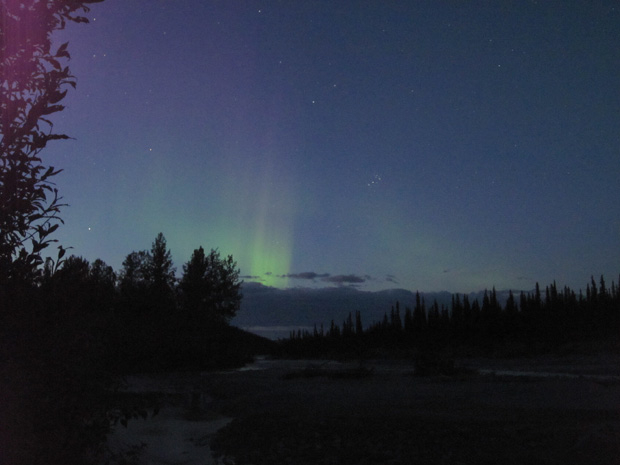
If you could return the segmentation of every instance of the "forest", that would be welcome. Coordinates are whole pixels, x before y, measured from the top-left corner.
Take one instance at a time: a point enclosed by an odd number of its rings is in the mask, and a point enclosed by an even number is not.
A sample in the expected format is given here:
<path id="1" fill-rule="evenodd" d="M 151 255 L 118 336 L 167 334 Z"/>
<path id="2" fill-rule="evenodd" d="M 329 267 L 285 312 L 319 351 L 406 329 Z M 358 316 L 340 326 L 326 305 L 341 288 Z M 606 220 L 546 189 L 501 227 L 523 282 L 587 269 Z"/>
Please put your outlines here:
<path id="1" fill-rule="evenodd" d="M 235 331 L 228 323 L 239 309 L 242 298 L 238 270 L 232 256 L 223 258 L 218 251 L 213 249 L 207 254 L 201 246 L 194 251 L 189 261 L 183 265 L 183 275 L 178 279 L 164 235 L 160 233 L 153 242 L 151 249 L 128 254 L 118 275 L 99 258 L 91 264 L 83 258 L 74 256 L 64 259 L 55 271 L 50 259 L 43 269 L 37 291 L 43 294 L 48 305 L 54 305 L 58 314 L 65 313 L 73 307 L 77 313 L 81 308 L 92 315 L 91 321 L 99 321 L 102 343 L 105 347 L 105 358 L 110 370 L 118 373 L 140 371 L 192 368 L 196 369 L 243 364 L 249 357 L 238 344 L 235 351 L 223 341 Z"/>
<path id="2" fill-rule="evenodd" d="M 555 281 L 542 291 L 537 282 L 534 292 L 521 291 L 515 296 L 511 290 L 504 304 L 500 303 L 495 288 L 485 292 L 481 302 L 476 299 L 470 302 L 468 295 L 453 294 L 451 306 L 440 305 L 435 301 L 428 305 L 417 292 L 414 307 L 402 309 L 398 301 L 382 319 L 365 327 L 359 312 L 349 313 L 340 326 L 332 320 L 329 327 L 315 326 L 314 331 L 294 331 L 288 339 L 281 341 L 278 351 L 281 356 L 305 358 L 320 357 L 336 357 L 361 358 L 382 355 L 409 357 L 436 357 L 441 353 L 450 358 L 477 355 L 509 357 L 539 354 L 604 341 L 615 344 L 620 333 L 620 290 L 614 281 L 608 286 L 603 276 L 597 281 L 592 276 L 584 294 L 565 287 L 559 289 Z"/>

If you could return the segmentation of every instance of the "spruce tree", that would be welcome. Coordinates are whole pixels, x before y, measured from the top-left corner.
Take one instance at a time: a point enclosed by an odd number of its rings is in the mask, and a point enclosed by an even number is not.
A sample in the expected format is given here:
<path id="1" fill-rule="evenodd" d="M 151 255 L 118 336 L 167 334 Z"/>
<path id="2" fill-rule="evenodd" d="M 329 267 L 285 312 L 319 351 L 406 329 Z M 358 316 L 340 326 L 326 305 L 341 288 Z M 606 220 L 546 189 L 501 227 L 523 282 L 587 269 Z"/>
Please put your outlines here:
<path id="1" fill-rule="evenodd" d="M 151 291 L 156 299 L 162 299 L 169 301 L 172 296 L 175 283 L 175 269 L 173 265 L 171 253 L 167 247 L 167 243 L 163 233 L 160 232 L 157 236 L 152 245 L 146 270 L 146 277 L 150 285 Z"/>
<path id="2" fill-rule="evenodd" d="M 411 309 L 407 306 L 405 310 L 404 323 L 404 329 L 407 334 L 411 334 L 413 330 L 413 317 Z"/>
<path id="3" fill-rule="evenodd" d="M 361 314 L 359 310 L 357 311 L 356 312 L 356 331 L 355 331 L 358 336 L 363 334 L 363 327 L 362 323 Z"/>

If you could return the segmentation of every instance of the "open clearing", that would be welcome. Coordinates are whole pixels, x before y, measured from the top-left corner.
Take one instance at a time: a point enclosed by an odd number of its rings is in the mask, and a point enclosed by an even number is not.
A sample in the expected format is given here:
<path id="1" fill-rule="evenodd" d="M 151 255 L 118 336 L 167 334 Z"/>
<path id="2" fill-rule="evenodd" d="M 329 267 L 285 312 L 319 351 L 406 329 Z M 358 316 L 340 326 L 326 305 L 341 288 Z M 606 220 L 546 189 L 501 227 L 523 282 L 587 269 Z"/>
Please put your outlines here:
<path id="1" fill-rule="evenodd" d="M 425 463 L 448 464 L 571 464 L 620 464 L 620 379 L 620 366 L 616 357 L 582 357 L 578 359 L 542 358 L 510 361 L 464 360 L 460 365 L 498 374 L 414 377 L 412 366 L 402 362 L 366 362 L 372 375 L 359 378 L 328 376 L 329 372 L 342 372 L 356 366 L 329 361 L 319 366 L 327 375 L 289 378 L 287 374 L 303 371 L 313 362 L 260 360 L 249 369 L 218 373 L 170 374 L 149 377 L 152 387 L 176 385 L 176 392 L 198 390 L 203 393 L 206 413 L 213 419 L 232 418 L 230 422 L 220 421 L 217 426 L 225 425 L 216 433 L 211 429 L 208 435 L 217 463 L 254 464 L 398 464 Z M 205 442 L 199 442 L 201 454 L 211 454 Z M 572 376 L 548 376 L 555 372 Z M 529 372 L 523 376 L 514 376 L 519 372 Z"/>

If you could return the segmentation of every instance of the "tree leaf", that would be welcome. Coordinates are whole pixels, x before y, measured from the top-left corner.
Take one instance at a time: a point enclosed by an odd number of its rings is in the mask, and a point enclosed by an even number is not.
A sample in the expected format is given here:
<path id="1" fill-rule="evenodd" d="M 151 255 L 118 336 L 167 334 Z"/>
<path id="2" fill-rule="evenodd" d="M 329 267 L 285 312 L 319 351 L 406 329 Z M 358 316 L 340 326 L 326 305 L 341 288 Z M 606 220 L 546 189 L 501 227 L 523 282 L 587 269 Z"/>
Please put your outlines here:
<path id="1" fill-rule="evenodd" d="M 56 56 L 59 57 L 63 57 L 70 58 L 70 56 L 67 50 L 68 44 L 68 42 L 65 42 L 59 47 L 56 53 Z"/>
<path id="2" fill-rule="evenodd" d="M 62 111 L 65 107 L 62 105 L 50 105 L 42 110 L 41 114 L 44 115 L 48 115 L 57 112 Z"/>

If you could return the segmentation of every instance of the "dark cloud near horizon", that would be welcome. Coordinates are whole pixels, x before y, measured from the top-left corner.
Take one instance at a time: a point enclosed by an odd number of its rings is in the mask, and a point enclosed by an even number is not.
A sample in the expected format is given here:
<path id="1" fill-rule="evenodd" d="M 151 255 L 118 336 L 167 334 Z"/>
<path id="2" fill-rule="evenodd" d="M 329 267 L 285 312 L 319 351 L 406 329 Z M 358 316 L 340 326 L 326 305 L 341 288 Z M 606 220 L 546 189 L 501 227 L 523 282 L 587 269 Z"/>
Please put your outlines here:
<path id="1" fill-rule="evenodd" d="M 331 283 L 340 284 L 357 284 L 367 282 L 367 278 L 355 275 L 336 275 L 334 276 L 329 276 L 322 279 L 322 281 Z"/>
<path id="2" fill-rule="evenodd" d="M 305 272 L 299 273 L 291 273 L 279 276 L 284 278 L 299 279 L 313 280 L 319 278 L 328 278 L 331 274 L 327 273 Z"/>
<path id="3" fill-rule="evenodd" d="M 363 275 L 348 274 L 346 275 L 332 275 L 329 273 L 319 273 L 312 271 L 306 271 L 306 272 L 282 274 L 277 274 L 275 275 L 271 272 L 265 272 L 263 276 L 275 276 L 279 278 L 284 278 L 313 281 L 318 280 L 327 283 L 342 285 L 355 285 L 364 283 L 376 279 L 367 274 Z M 260 281 L 264 281 L 261 276 L 247 275 L 240 277 L 243 279 L 248 279 Z M 397 283 L 395 276 L 390 274 L 391 275 L 387 275 L 386 281 Z"/>

